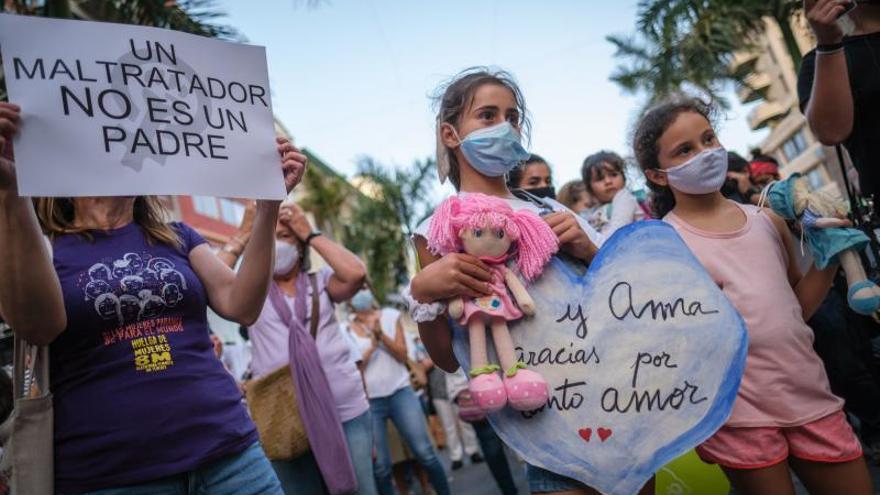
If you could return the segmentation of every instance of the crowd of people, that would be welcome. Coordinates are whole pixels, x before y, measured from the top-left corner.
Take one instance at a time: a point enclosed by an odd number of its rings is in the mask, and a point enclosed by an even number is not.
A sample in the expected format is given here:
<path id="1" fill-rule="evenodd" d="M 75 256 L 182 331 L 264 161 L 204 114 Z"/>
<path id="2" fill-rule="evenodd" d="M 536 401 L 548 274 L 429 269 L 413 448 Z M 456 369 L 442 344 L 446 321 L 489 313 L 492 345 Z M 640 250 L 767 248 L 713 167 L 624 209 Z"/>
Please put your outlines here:
<path id="1" fill-rule="evenodd" d="M 495 365 L 463 372 L 453 351 L 449 301 L 499 295 L 487 260 L 460 252 L 440 256 L 427 242 L 431 217 L 418 226 L 412 239 L 420 270 L 402 291 L 403 307 L 381 306 L 370 289 L 365 262 L 315 227 L 296 203 L 260 200 L 249 208 L 237 233 L 217 251 L 187 224 L 166 222 L 167 213 L 155 197 L 28 198 L 18 195 L 11 138 L 25 129 L 18 106 L 0 102 L 0 312 L 20 340 L 50 348 L 51 383 L 33 383 L 54 396 L 54 490 L 58 493 L 103 495 L 173 493 L 244 494 L 406 494 L 414 478 L 424 493 L 451 494 L 449 476 L 437 448 L 445 447 L 454 472 L 467 462 L 486 465 L 502 494 L 518 493 L 508 453 L 467 382 L 475 379 L 508 383 L 525 365 L 508 362 L 500 378 Z M 696 449 L 702 461 L 720 466 L 738 494 L 793 494 L 792 470 L 812 494 L 873 494 L 865 453 L 880 455 L 880 373 L 872 342 L 880 333 L 877 315 L 863 315 L 849 307 L 853 295 L 834 255 L 820 269 L 797 239 L 807 227 L 802 218 L 787 221 L 765 208 L 767 187 L 784 177 L 775 158 L 757 153 L 748 160 L 724 149 L 715 131 L 712 107 L 698 99 L 678 95 L 645 111 L 635 127 L 631 160 L 605 149 L 586 156 L 579 179 L 555 189 L 551 163 L 521 145 L 530 127 L 524 95 L 509 73 L 474 67 L 459 74 L 441 88 L 437 100 L 437 168 L 441 183 L 449 179 L 461 199 L 476 193 L 501 198 L 513 209 L 537 212 L 557 239 L 561 254 L 587 267 L 605 241 L 626 225 L 648 219 L 668 221 L 743 317 L 749 333 L 748 361 L 729 421 Z M 880 4 L 860 1 L 854 10 L 839 0 L 806 0 L 806 14 L 819 42 L 802 65 L 799 86 L 801 108 L 823 144 L 846 144 L 867 203 L 880 200 L 880 175 L 872 158 L 880 155 Z M 247 364 L 223 366 L 221 344 L 208 328 L 207 309 L 240 325 L 252 351 Z M 597 493 L 594 489 L 543 467 L 525 463 L 531 493 Z M 288 193 L 301 181 L 308 159 L 287 140 L 279 137 L 276 148 Z M 475 311 L 466 323 L 495 324 L 487 314 Z M 845 14 L 856 31 L 844 34 L 838 21 Z M 12 405 L 4 394 L 0 403 L 7 416 Z M 653 478 L 639 493 L 654 493 Z M 432 430 L 428 416 L 435 416 L 441 426 Z M 317 255 L 324 263 L 315 270 L 311 257 Z"/>

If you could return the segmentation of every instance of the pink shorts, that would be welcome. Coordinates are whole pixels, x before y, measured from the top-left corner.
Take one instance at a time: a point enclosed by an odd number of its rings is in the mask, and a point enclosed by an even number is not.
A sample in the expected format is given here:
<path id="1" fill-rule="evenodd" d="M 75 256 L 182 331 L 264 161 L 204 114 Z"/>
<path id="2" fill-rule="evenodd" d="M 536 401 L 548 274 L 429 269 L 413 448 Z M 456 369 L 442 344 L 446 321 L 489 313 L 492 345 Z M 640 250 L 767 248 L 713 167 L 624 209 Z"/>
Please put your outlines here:
<path id="1" fill-rule="evenodd" d="M 843 411 L 839 411 L 804 425 L 790 427 L 723 427 L 705 442 L 695 449 L 702 461 L 736 469 L 758 469 L 774 465 L 787 459 L 789 455 L 804 460 L 830 463 L 851 461 L 863 455 L 860 443 L 851 428 Z"/>

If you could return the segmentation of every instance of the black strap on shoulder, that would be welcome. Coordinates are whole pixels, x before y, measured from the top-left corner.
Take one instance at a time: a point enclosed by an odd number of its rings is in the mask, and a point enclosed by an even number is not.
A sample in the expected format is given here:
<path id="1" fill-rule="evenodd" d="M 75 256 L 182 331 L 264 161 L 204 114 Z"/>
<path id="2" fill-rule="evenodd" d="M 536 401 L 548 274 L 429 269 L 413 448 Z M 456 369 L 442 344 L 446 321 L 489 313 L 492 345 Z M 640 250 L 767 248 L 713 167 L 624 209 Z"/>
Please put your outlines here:
<path id="1" fill-rule="evenodd" d="M 543 215 L 551 213 L 555 211 L 552 205 L 543 199 L 523 189 L 518 188 L 514 189 L 511 189 L 511 193 L 517 198 L 531 203 L 540 208 L 542 216 Z"/>

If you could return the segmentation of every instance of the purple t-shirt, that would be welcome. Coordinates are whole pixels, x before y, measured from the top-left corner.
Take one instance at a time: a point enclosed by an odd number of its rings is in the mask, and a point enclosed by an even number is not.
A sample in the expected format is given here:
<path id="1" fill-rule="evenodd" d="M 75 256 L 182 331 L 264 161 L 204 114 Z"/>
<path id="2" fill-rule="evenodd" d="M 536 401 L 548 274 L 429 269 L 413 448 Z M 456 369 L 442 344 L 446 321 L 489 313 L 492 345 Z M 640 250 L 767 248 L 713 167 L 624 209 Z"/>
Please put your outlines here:
<path id="1" fill-rule="evenodd" d="M 54 264 L 62 286 L 68 327 L 51 345 L 51 374 L 55 416 L 55 464 L 56 490 L 62 493 L 75 493 L 141 483 L 195 469 L 220 458 L 241 452 L 257 440 L 257 433 L 244 407 L 236 383 L 215 356 L 208 332 L 205 290 L 189 263 L 188 252 L 206 241 L 186 224 L 172 223 L 182 242 L 182 251 L 164 244 L 149 244 L 140 228 L 133 223 L 119 229 L 93 232 L 94 243 L 78 235 L 63 235 L 53 242 Z"/>

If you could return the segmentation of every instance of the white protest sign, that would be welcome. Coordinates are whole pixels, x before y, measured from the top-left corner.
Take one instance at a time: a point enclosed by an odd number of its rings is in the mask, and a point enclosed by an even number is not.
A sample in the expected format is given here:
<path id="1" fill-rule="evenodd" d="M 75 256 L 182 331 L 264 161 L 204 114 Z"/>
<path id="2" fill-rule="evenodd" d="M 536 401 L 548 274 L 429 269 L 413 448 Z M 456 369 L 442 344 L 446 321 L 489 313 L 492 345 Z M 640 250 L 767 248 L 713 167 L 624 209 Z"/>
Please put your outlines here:
<path id="1" fill-rule="evenodd" d="M 543 376 L 549 383 L 550 399 L 540 411 L 520 412 L 507 407 L 488 417 L 499 436 L 531 464 L 580 481 L 608 495 L 635 495 L 657 470 L 711 436 L 729 417 L 745 365 L 748 337 L 743 319 L 669 224 L 657 221 L 644 221 L 622 228 L 605 243 L 585 274 L 579 274 L 559 258 L 553 258 L 537 281 L 527 289 L 535 301 L 536 316 L 512 323 L 511 330 L 518 359 Z M 456 356 L 465 368 L 469 368 L 468 332 L 456 324 L 453 343 Z"/>
<path id="2" fill-rule="evenodd" d="M 0 50 L 10 101 L 22 107 L 21 131 L 14 143 L 20 194 L 30 196 L 101 196 L 175 194 L 281 199 L 286 195 L 274 138 L 274 126 L 264 48 L 232 43 L 163 29 L 130 25 L 53 19 L 0 14 Z"/>

